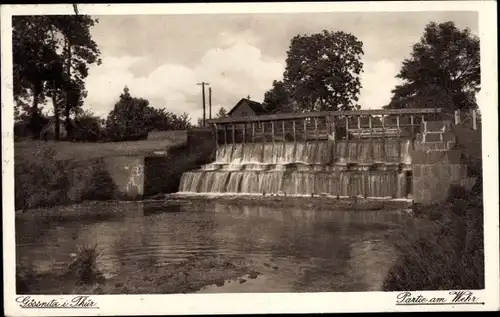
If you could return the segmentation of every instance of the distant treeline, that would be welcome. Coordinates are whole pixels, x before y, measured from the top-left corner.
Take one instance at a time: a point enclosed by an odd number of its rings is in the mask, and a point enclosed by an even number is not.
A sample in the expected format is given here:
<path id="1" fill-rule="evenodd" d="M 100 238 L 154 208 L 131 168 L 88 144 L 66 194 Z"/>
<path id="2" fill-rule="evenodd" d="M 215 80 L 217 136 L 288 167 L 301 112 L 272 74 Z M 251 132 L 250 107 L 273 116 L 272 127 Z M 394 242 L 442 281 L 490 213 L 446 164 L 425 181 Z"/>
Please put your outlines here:
<path id="1" fill-rule="evenodd" d="M 142 140 L 147 138 L 150 131 L 184 130 L 191 127 L 191 119 L 187 113 L 179 115 L 168 111 L 151 107 L 146 99 L 135 98 L 130 95 L 128 88 L 125 88 L 114 108 L 108 115 L 107 119 L 103 119 L 88 111 L 80 113 L 60 130 L 59 139 L 61 140 L 91 142 L 110 142 L 136 140 Z M 30 138 L 46 140 L 56 139 L 55 121 L 53 116 L 39 114 L 37 115 L 21 115 L 17 117 L 14 127 L 15 138 Z"/>

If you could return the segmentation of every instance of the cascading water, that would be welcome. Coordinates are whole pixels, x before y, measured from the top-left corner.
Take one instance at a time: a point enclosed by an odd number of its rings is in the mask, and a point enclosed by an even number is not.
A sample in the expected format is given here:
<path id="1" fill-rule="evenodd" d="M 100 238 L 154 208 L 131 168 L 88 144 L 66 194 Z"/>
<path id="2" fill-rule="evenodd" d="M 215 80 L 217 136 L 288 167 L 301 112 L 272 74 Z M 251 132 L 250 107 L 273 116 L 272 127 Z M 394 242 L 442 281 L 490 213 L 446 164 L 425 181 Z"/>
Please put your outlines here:
<path id="1" fill-rule="evenodd" d="M 190 193 L 266 194 L 307 195 L 354 196 L 388 198 L 402 198 L 408 195 L 406 172 L 408 166 L 411 162 L 410 151 L 410 140 L 375 139 L 373 140 L 341 140 L 334 142 L 327 141 L 256 143 L 218 145 L 215 162 L 203 166 L 198 170 L 184 173 L 181 179 L 179 192 Z"/>

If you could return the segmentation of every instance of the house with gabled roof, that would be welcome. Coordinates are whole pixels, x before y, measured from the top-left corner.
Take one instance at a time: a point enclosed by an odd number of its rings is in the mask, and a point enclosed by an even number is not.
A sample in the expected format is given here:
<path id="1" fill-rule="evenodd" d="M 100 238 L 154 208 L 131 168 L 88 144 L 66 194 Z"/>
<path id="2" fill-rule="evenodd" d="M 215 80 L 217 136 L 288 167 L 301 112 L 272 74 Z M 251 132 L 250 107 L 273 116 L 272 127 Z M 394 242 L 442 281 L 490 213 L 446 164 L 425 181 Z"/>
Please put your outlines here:
<path id="1" fill-rule="evenodd" d="M 242 99 L 229 111 L 227 115 L 233 117 L 244 117 L 260 115 L 267 114 L 267 113 L 263 106 L 259 103 L 251 100 L 247 97 Z"/>

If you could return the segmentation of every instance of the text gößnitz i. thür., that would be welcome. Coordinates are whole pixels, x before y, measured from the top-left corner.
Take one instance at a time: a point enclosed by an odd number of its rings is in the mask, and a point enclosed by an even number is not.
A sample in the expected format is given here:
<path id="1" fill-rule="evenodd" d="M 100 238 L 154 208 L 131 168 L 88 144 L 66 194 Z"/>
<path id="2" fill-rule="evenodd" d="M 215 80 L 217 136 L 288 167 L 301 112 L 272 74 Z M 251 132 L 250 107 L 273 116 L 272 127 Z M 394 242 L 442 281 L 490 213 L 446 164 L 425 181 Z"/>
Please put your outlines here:
<path id="1" fill-rule="evenodd" d="M 399 293 L 396 298 L 396 305 L 449 305 L 472 304 L 485 304 L 471 291 L 449 291 L 446 296 L 438 297 L 427 297 L 423 295 L 419 294 L 415 294 L 407 291 Z"/>
<path id="2" fill-rule="evenodd" d="M 20 296 L 16 298 L 16 302 L 18 303 L 21 308 L 37 308 L 44 309 L 42 308 L 53 309 L 63 308 L 86 309 L 97 309 L 99 308 L 96 302 L 92 300 L 89 296 L 76 296 L 68 300 L 61 298 L 57 299 L 45 300 L 37 300 L 31 296 Z"/>

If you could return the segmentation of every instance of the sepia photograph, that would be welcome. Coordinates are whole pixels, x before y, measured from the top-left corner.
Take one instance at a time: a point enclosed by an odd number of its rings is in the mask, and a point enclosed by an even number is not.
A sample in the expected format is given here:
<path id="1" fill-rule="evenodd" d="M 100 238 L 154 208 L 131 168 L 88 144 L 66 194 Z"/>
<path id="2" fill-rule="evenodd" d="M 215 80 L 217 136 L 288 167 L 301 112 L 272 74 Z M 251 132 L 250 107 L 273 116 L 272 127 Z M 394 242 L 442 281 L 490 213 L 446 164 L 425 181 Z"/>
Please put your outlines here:
<path id="1" fill-rule="evenodd" d="M 290 294 L 316 296 L 332 312 L 339 310 L 323 295 L 348 296 L 343 304 L 352 308 L 371 295 L 386 296 L 385 306 L 413 309 L 498 309 L 498 178 L 497 95 L 496 31 L 487 56 L 484 44 L 493 38 L 485 35 L 484 18 L 495 31 L 497 15 L 486 14 L 497 6 L 489 1 L 456 1 L 454 5 L 422 1 L 420 8 L 410 4 L 385 10 L 382 3 L 348 3 L 336 9 L 304 3 L 294 12 L 281 4 L 274 10 L 267 4 L 118 5 L 2 5 L 2 147 L 5 307 L 11 307 L 10 315 L 50 314 L 51 308 L 64 308 L 58 314 L 76 314 L 93 307 L 95 314 L 128 313 L 120 309 L 154 295 L 182 295 L 184 308 L 163 307 L 179 313 L 211 313 L 200 308 L 188 311 L 189 294 L 218 294 L 217 303 L 236 300 L 230 295 L 261 296 L 262 313 L 277 311 L 262 304 L 268 299 Z M 140 295 L 126 299 L 101 299 L 103 295 Z M 222 311 L 244 313 L 235 301 Z M 283 312 L 299 311 L 283 297 Z"/>

